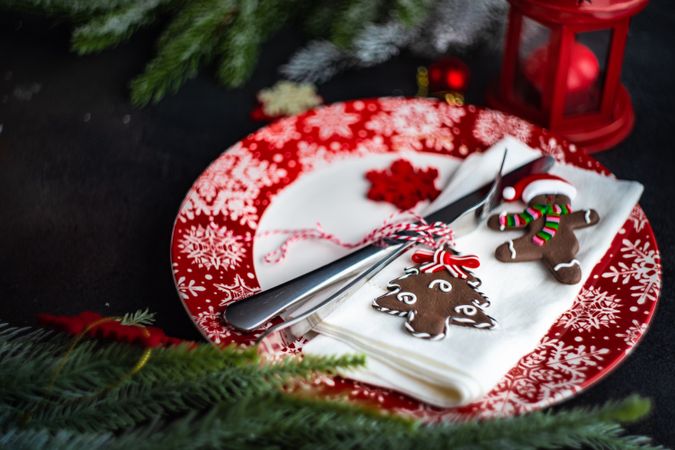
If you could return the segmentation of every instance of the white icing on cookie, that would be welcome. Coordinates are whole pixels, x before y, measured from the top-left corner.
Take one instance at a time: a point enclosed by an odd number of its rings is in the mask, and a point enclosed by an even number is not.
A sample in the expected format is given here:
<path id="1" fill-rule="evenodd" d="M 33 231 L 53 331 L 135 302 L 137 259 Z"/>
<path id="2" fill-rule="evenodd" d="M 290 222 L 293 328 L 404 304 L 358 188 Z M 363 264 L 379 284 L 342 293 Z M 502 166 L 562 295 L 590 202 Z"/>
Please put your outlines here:
<path id="1" fill-rule="evenodd" d="M 416 295 L 414 293 L 410 292 L 401 292 L 397 294 L 397 298 L 398 300 L 410 305 L 416 303 L 417 299 Z"/>
<path id="2" fill-rule="evenodd" d="M 438 286 L 441 291 L 446 293 L 451 291 L 452 287 L 451 283 L 445 280 L 439 279 L 435 280 L 433 280 L 428 286 L 429 289 L 433 289 L 437 284 Z"/>
<path id="3" fill-rule="evenodd" d="M 567 268 L 576 265 L 580 267 L 580 262 L 576 259 L 572 259 L 570 262 L 566 263 L 561 263 L 557 265 L 554 267 L 554 271 L 557 271 L 563 268 Z"/>
<path id="4" fill-rule="evenodd" d="M 490 306 L 490 304 L 489 300 L 485 299 L 485 300 L 474 299 L 473 301 L 472 299 L 472 304 L 476 306 L 481 309 L 483 309 Z"/>
<path id="5" fill-rule="evenodd" d="M 475 321 L 469 318 L 456 317 L 452 317 L 452 320 L 457 322 L 464 323 L 469 323 L 474 324 L 475 322 Z"/>
<path id="6" fill-rule="evenodd" d="M 506 217 L 507 213 L 506 212 L 502 212 L 499 214 L 500 220 L 500 225 L 499 229 L 500 231 L 504 231 L 506 227 L 505 226 L 503 223 L 502 218 Z"/>
<path id="7" fill-rule="evenodd" d="M 591 210 L 586 210 L 585 213 L 584 217 L 585 221 L 587 224 L 591 223 Z"/>
<path id="8" fill-rule="evenodd" d="M 473 316 L 477 313 L 477 309 L 473 306 L 469 305 L 459 305 L 454 308 L 455 312 L 459 314 L 464 314 L 469 316 Z M 454 320 L 458 320 L 462 321 L 463 320 L 457 319 Z"/>
<path id="9" fill-rule="evenodd" d="M 414 319 L 415 314 L 411 312 L 409 316 L 408 315 L 408 319 L 404 324 L 406 329 L 415 337 L 429 339 L 433 341 L 437 341 L 442 339 L 445 337 L 445 333 L 438 334 L 433 336 L 428 333 L 424 332 L 419 332 L 414 329 L 410 322 Z"/>
<path id="10" fill-rule="evenodd" d="M 508 245 L 511 255 L 511 259 L 515 259 L 517 255 L 512 239 L 508 241 Z"/>

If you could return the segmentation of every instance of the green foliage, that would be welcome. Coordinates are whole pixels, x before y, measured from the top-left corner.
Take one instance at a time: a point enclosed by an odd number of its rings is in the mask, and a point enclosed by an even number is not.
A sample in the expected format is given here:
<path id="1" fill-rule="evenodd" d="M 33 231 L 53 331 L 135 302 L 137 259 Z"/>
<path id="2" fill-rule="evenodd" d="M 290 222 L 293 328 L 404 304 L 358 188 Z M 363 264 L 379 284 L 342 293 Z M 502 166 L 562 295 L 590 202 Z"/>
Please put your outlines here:
<path id="1" fill-rule="evenodd" d="M 60 15 L 76 17 L 81 17 L 93 14 L 103 13 L 134 4 L 137 0 L 4 0 L 0 6 L 7 8 L 30 12 L 41 13 L 45 13 L 51 15 Z"/>
<path id="2" fill-rule="evenodd" d="M 317 1 L 309 6 L 303 25 L 303 30 L 312 37 L 328 37 L 333 26 L 333 21 L 335 17 L 335 2 L 321 2 Z"/>
<path id="3" fill-rule="evenodd" d="M 154 323 L 155 319 L 155 314 L 147 308 L 143 310 L 138 310 L 133 313 L 126 313 L 120 320 L 121 324 L 126 325 L 150 325 Z"/>
<path id="4" fill-rule="evenodd" d="M 168 93 L 176 91 L 187 80 L 196 76 L 201 65 L 211 62 L 219 38 L 235 11 L 234 2 L 214 0 L 195 0 L 188 3 L 186 7 L 179 12 L 169 28 L 173 33 L 169 36 L 165 34 L 160 39 L 163 44 L 159 49 L 157 55 L 148 63 L 143 74 L 134 79 L 131 84 L 131 98 L 133 103 L 139 106 L 158 101 Z"/>
<path id="5" fill-rule="evenodd" d="M 433 0 L 396 0 L 395 5 L 395 14 L 400 21 L 409 27 L 416 25 L 424 19 L 428 13 L 429 9 L 433 5 Z"/>
<path id="6" fill-rule="evenodd" d="M 373 449 L 499 449 L 570 448 L 653 449 L 646 437 L 624 436 L 621 424 L 638 420 L 649 412 L 650 402 L 635 396 L 600 408 L 536 413 L 510 419 L 431 425 L 343 401 L 329 401 L 281 393 L 281 387 L 294 380 L 363 364 L 363 358 L 287 358 L 276 363 L 262 362 L 255 348 L 217 347 L 206 344 L 154 349 L 142 369 L 129 377 L 129 370 L 146 350 L 123 344 L 85 341 L 71 348 L 72 337 L 45 332 L 12 328 L 0 323 L 0 448 L 23 449 L 138 449 L 283 448 L 316 449 L 356 448 Z"/>
<path id="7" fill-rule="evenodd" d="M 121 344 L 100 345 L 92 341 L 85 342 L 68 351 L 63 337 L 38 334 L 21 335 L 15 330 L 8 328 L 0 334 L 0 379 L 4 380 L 0 388 L 1 413 L 10 416 L 7 422 L 19 426 L 28 416 L 31 426 L 54 430 L 68 428 L 84 431 L 116 430 L 135 426 L 162 415 L 207 408 L 221 401 L 274 392 L 291 379 L 308 376 L 318 371 L 329 372 L 338 367 L 348 367 L 362 363 L 362 358 L 318 359 L 312 358 L 288 359 L 274 365 L 260 365 L 255 350 L 230 347 L 222 349 L 207 345 L 194 347 L 186 345 L 153 350 L 147 364 L 137 373 L 129 377 L 129 371 L 143 354 L 143 350 Z M 119 385 L 118 380 L 127 380 Z"/>
<path id="8" fill-rule="evenodd" d="M 239 12 L 220 43 L 220 52 L 223 56 L 219 64 L 217 75 L 220 81 L 229 86 L 239 86 L 247 80 L 254 67 L 258 57 L 259 50 L 265 31 L 263 14 L 257 14 L 258 1 L 253 0 L 242 3 Z"/>
<path id="9" fill-rule="evenodd" d="M 342 10 L 337 11 L 332 27 L 331 41 L 340 48 L 349 48 L 357 34 L 362 30 L 364 26 L 377 20 L 378 13 L 382 5 L 382 0 L 355 0 L 344 6 Z"/>
<path id="10" fill-rule="evenodd" d="M 155 19 L 155 12 L 159 6 L 170 0 L 147 0 L 126 5 L 97 17 L 78 27 L 74 30 L 72 38 L 72 49 L 81 55 L 103 50 L 115 46 L 129 38 L 135 32 L 144 26 L 152 23 Z"/>
<path id="11" fill-rule="evenodd" d="M 285 25 L 299 21 L 305 23 L 305 28 L 327 36 L 340 48 L 349 49 L 364 27 L 394 18 L 409 26 L 416 26 L 426 17 L 433 0 L 342 0 L 334 2 L 314 2 L 310 0 L 32 0 L 3 0 L 0 6 L 6 8 L 69 17 L 75 25 L 72 37 L 72 50 L 82 55 L 100 51 L 116 46 L 130 38 L 135 32 L 157 21 L 160 16 L 171 16 L 158 41 L 157 53 L 146 66 L 144 72 L 131 81 L 131 100 L 137 107 L 159 101 L 168 94 L 176 91 L 188 80 L 196 76 L 201 68 L 217 60 L 217 79 L 228 87 L 240 86 L 247 81 L 256 65 L 261 47 L 272 34 Z"/>

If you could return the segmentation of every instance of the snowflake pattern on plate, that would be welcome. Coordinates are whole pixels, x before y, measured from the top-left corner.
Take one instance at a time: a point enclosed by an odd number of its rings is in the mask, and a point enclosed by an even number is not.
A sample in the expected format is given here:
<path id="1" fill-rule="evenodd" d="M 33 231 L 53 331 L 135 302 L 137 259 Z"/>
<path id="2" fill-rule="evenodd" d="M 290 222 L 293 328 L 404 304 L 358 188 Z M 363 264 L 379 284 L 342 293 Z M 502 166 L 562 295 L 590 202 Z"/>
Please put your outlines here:
<path id="1" fill-rule="evenodd" d="M 398 151 L 412 150 L 418 151 L 429 149 L 440 152 L 454 150 L 454 136 L 451 128 L 465 115 L 465 109 L 445 104 L 435 105 L 425 100 L 388 99 L 381 102 L 383 111 L 375 115 L 365 124 L 366 128 L 382 136 L 390 137 L 393 148 Z"/>
<path id="2" fill-rule="evenodd" d="M 189 280 L 184 276 L 180 276 L 176 278 L 176 286 L 179 293 L 180 298 L 184 300 L 189 300 L 191 296 L 197 298 L 200 292 L 206 291 L 206 287 L 200 285 L 194 280 Z"/>
<path id="3" fill-rule="evenodd" d="M 218 283 L 214 283 L 213 285 L 218 291 L 222 292 L 221 301 L 220 299 L 219 307 L 224 307 L 230 303 L 247 297 L 258 291 L 260 289 L 247 286 L 243 278 L 239 274 L 235 274 L 234 279 L 232 284 Z"/>
<path id="4" fill-rule="evenodd" d="M 627 346 L 626 352 L 631 351 L 633 347 L 637 344 L 642 336 L 643 336 L 647 329 L 647 323 L 641 323 L 637 320 L 633 319 L 630 326 L 625 331 L 616 334 L 616 337 L 622 338 Z"/>
<path id="5" fill-rule="evenodd" d="M 323 140 L 336 136 L 347 138 L 352 138 L 352 133 L 351 126 L 359 121 L 359 115 L 345 112 L 345 104 L 338 103 L 333 105 L 322 108 L 316 109 L 313 114 L 306 118 L 305 123 L 308 128 L 313 128 L 318 129 L 319 138 Z"/>
<path id="6" fill-rule="evenodd" d="M 179 240 L 178 247 L 193 263 L 208 270 L 223 268 L 227 270 L 235 269 L 242 260 L 243 256 L 246 250 L 241 242 L 245 239 L 235 234 L 225 226 L 219 228 L 215 223 L 211 223 L 205 227 L 192 225 Z"/>
<path id="7" fill-rule="evenodd" d="M 224 153 L 200 176 L 186 196 L 175 225 L 172 249 L 174 276 L 180 298 L 205 337 L 215 343 L 235 343 L 250 345 L 261 331 L 245 336 L 223 324 L 220 315 L 227 304 L 246 297 L 260 288 L 252 263 L 252 233 L 274 193 L 291 184 L 300 176 L 341 159 L 385 152 L 428 152 L 464 158 L 475 151 L 483 151 L 508 133 L 558 160 L 607 175 L 612 175 L 602 165 L 559 137 L 512 116 L 471 106 L 455 107 L 430 99 L 387 98 L 351 101 L 316 109 L 271 125 L 256 132 Z M 306 382 L 307 387 L 330 397 L 345 396 L 375 404 L 379 407 L 431 421 L 514 415 L 548 406 L 571 396 L 599 380 L 626 356 L 645 332 L 655 309 L 661 285 L 661 261 L 651 227 L 641 208 L 636 206 L 604 257 L 595 267 L 572 308 L 563 315 L 531 353 L 523 357 L 495 388 L 479 401 L 459 408 L 439 409 L 419 402 L 400 393 L 341 378 L 323 377 Z M 304 340 L 289 344 L 274 339 L 267 347 L 271 359 L 301 352 Z"/>
<path id="8" fill-rule="evenodd" d="M 648 300 L 656 302 L 660 290 L 661 278 L 660 273 L 661 269 L 660 256 L 658 250 L 651 248 L 650 242 L 646 241 L 642 242 L 640 239 L 633 241 L 623 238 L 621 251 L 623 255 L 623 261 L 620 261 L 615 265 L 610 266 L 609 271 L 605 272 L 602 276 L 606 278 L 611 278 L 614 283 L 620 282 L 625 285 L 635 282 L 638 283 L 630 285 L 631 296 L 636 298 L 638 306 L 644 303 Z"/>
<path id="9" fill-rule="evenodd" d="M 263 141 L 269 144 L 270 146 L 279 149 L 289 142 L 300 138 L 301 134 L 296 130 L 296 118 L 293 117 L 280 119 L 266 127 L 262 128 L 255 136 L 255 140 L 259 141 Z"/>
<path id="10" fill-rule="evenodd" d="M 547 139 L 542 136 L 539 140 L 540 144 L 539 148 L 546 154 L 554 157 L 557 161 L 564 162 L 565 160 L 565 153 L 562 145 L 558 141 L 555 137 L 549 136 Z"/>
<path id="11" fill-rule="evenodd" d="M 560 319 L 561 324 L 566 328 L 583 332 L 589 332 L 616 324 L 616 320 L 618 319 L 621 305 L 619 299 L 595 287 L 586 288 L 584 287 L 577 297 L 575 302 L 572 308 L 564 313 Z"/>
<path id="12" fill-rule="evenodd" d="M 492 110 L 481 110 L 478 115 L 473 133 L 474 137 L 481 141 L 485 145 L 490 146 L 494 144 L 504 137 L 508 135 L 512 136 L 524 142 L 528 142 L 531 135 L 533 126 L 519 118 L 505 114 L 501 112 Z"/>
<path id="13" fill-rule="evenodd" d="M 193 319 L 208 339 L 212 342 L 216 344 L 224 343 L 231 333 L 227 328 L 223 327 L 221 322 L 220 313 L 214 309 L 214 307 L 210 305 L 203 311 L 198 313 Z"/>
<path id="14" fill-rule="evenodd" d="M 257 159 L 239 143 L 220 156 L 198 179 L 188 193 L 181 207 L 178 220 L 184 223 L 194 220 L 198 216 L 203 215 L 211 217 L 221 215 L 232 219 L 252 229 L 256 228 L 259 217 L 259 211 L 255 204 L 263 189 L 277 183 L 287 175 L 286 170 L 268 161 Z M 268 132 L 264 128 L 261 132 Z"/>
<path id="15" fill-rule="evenodd" d="M 636 231 L 641 232 L 644 227 L 648 222 L 647 218 L 643 210 L 639 206 L 635 206 L 631 212 L 629 218 L 633 223 L 633 225 Z"/>
<path id="16" fill-rule="evenodd" d="M 326 166 L 335 161 L 364 156 L 369 154 L 384 153 L 391 151 L 390 147 L 385 144 L 381 136 L 375 136 L 375 137 L 361 141 L 352 150 L 344 150 L 338 145 L 321 145 L 314 142 L 299 141 L 297 150 L 299 161 L 305 171 L 310 171 Z"/>
<path id="17" fill-rule="evenodd" d="M 537 350 L 523 358 L 515 368 L 508 372 L 504 380 L 489 394 L 474 407 L 481 417 L 497 417 L 516 414 L 525 410 L 533 403 L 549 404 L 566 397 L 579 390 L 582 382 L 586 380 L 588 371 L 602 363 L 609 350 L 601 347 L 569 344 L 558 339 L 544 337 Z"/>

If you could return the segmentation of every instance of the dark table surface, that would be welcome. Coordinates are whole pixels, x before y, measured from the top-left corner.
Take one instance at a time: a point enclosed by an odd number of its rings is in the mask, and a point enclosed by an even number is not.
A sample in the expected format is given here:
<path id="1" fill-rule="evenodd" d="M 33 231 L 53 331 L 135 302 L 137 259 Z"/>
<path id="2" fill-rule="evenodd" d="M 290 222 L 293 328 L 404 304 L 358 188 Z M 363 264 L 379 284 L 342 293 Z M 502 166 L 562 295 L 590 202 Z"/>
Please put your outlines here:
<path id="1" fill-rule="evenodd" d="M 276 70 L 302 42 L 301 37 L 287 30 L 266 46 L 254 76 L 242 89 L 225 90 L 207 72 L 187 84 L 180 92 L 151 107 L 139 110 L 129 105 L 127 84 L 152 54 L 157 29 L 147 30 L 122 47 L 93 56 L 79 57 L 69 52 L 69 27 L 46 20 L 0 12 L 0 285 L 2 292 L 0 319 L 19 325 L 33 325 L 36 313 L 74 314 L 88 309 L 107 314 L 118 314 L 147 307 L 159 314 L 157 324 L 176 337 L 201 339 L 176 296 L 168 260 L 172 224 L 182 198 L 200 172 L 227 147 L 261 126 L 248 118 L 258 90 L 273 84 L 279 78 Z M 675 359 L 673 355 L 675 312 L 673 283 L 675 215 L 668 200 L 675 192 L 672 134 L 675 130 L 675 91 L 673 87 L 675 68 L 675 7 L 670 0 L 653 0 L 647 9 L 633 21 L 622 79 L 632 94 L 638 121 L 631 137 L 611 151 L 596 156 L 619 177 L 638 180 L 646 186 L 641 204 L 652 223 L 662 254 L 664 284 L 657 313 L 644 340 L 623 364 L 593 387 L 566 402 L 564 406 L 592 405 L 636 392 L 655 400 L 653 415 L 629 430 L 653 436 L 661 444 L 675 446 Z M 365 97 L 415 94 L 415 68 L 426 61 L 404 55 L 380 66 L 342 74 L 319 89 L 326 102 Z M 497 75 L 498 55 L 487 49 L 476 49 L 464 57 L 473 71 L 468 101 L 481 105 L 486 84 Z"/>

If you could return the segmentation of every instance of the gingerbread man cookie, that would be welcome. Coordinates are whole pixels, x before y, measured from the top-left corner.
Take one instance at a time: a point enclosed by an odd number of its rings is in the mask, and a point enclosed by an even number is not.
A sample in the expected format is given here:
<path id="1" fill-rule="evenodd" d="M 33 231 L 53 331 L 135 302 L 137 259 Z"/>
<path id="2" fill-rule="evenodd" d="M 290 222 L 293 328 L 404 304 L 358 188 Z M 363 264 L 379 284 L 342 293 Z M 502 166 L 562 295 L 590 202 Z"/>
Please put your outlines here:
<path id="1" fill-rule="evenodd" d="M 389 292 L 373 300 L 373 307 L 388 314 L 406 317 L 405 328 L 415 337 L 437 340 L 445 338 L 449 324 L 485 329 L 494 328 L 497 322 L 484 312 L 490 301 L 476 288 L 480 285 L 480 280 L 472 275 L 466 268 L 476 268 L 479 263 L 476 256 L 456 256 L 448 249 L 440 248 L 435 251 L 418 251 L 413 256 L 413 262 L 423 263 L 406 269 L 404 275 L 390 282 L 387 287 Z"/>
<path id="2" fill-rule="evenodd" d="M 572 212 L 571 202 L 576 195 L 576 189 L 564 179 L 550 174 L 537 174 L 520 180 L 515 186 L 504 188 L 503 198 L 508 201 L 521 200 L 529 206 L 521 213 L 513 214 L 502 213 L 489 218 L 488 227 L 499 231 L 524 229 L 527 233 L 520 238 L 508 241 L 497 248 L 495 254 L 498 260 L 505 262 L 517 262 L 541 260 L 559 282 L 567 284 L 577 284 L 581 279 L 582 274 L 579 261 L 575 257 L 580 249 L 574 230 L 595 225 L 599 220 L 599 214 L 593 209 Z"/>

